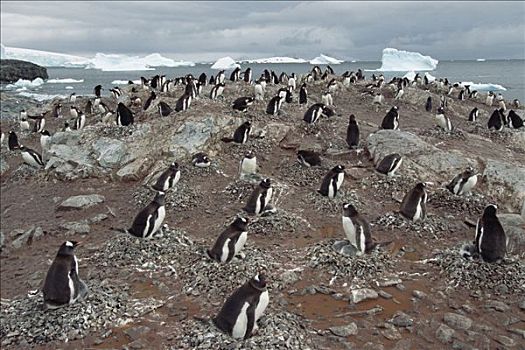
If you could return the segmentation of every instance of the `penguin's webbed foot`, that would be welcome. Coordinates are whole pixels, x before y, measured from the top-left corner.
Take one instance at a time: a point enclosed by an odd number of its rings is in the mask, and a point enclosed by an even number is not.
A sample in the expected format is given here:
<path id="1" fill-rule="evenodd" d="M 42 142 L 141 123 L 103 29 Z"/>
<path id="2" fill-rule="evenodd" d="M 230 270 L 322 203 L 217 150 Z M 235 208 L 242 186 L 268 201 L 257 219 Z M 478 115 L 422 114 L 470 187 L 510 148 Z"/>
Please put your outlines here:
<path id="1" fill-rule="evenodd" d="M 241 260 L 244 260 L 246 257 L 245 253 L 241 252 L 234 257 Z"/>

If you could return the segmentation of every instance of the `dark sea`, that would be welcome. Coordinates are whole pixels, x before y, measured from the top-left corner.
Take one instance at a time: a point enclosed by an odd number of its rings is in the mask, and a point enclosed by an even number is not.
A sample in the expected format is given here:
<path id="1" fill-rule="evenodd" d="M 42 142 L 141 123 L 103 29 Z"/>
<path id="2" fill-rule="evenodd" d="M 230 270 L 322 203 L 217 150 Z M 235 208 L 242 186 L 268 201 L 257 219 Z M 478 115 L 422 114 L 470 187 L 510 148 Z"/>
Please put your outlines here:
<path id="1" fill-rule="evenodd" d="M 109 88 L 117 85 L 116 81 L 139 80 L 141 76 L 149 77 L 159 74 L 164 74 L 169 78 L 183 76 L 190 73 L 197 77 L 203 72 L 209 76 L 218 72 L 209 68 L 211 64 L 198 64 L 193 67 L 179 67 L 175 68 L 159 67 L 154 70 L 142 71 L 133 71 L 105 72 L 100 70 L 77 68 L 48 68 L 49 79 L 73 79 L 80 82 L 67 82 L 51 83 L 47 82 L 37 87 L 28 87 L 23 91 L 18 91 L 14 88 L 8 89 L 15 94 L 20 94 L 42 100 L 51 98 L 56 95 L 67 96 L 74 92 L 78 95 L 92 95 L 93 87 L 99 84 L 106 88 L 103 94 L 109 94 Z M 476 83 L 489 83 L 503 85 L 507 90 L 501 92 L 505 98 L 511 100 L 517 97 L 523 104 L 525 100 L 525 60 L 488 60 L 486 61 L 440 61 L 436 70 L 428 72 L 437 78 L 446 77 L 452 82 L 470 81 Z M 241 64 L 242 71 L 251 66 L 253 73 L 253 77 L 257 78 L 265 68 L 275 71 L 278 75 L 283 71 L 289 74 L 293 72 L 300 75 L 310 71 L 313 66 L 309 64 L 294 63 L 292 64 Z M 346 71 L 355 71 L 360 68 L 364 70 L 373 70 L 381 67 L 381 62 L 369 62 L 361 61 L 353 63 L 348 62 L 332 66 L 336 74 L 341 74 Z M 402 76 L 407 72 L 383 72 L 387 80 L 395 76 Z M 375 72 L 365 71 L 367 78 Z M 7 85 L 2 85 L 0 89 L 5 90 Z"/>

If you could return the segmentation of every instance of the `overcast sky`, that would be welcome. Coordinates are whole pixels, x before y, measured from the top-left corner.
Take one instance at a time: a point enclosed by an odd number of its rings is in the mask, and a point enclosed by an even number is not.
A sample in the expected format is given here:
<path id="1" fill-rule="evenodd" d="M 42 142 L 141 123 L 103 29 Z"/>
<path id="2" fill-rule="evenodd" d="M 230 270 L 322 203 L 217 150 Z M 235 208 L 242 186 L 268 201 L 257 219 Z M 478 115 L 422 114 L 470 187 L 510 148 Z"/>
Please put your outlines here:
<path id="1" fill-rule="evenodd" d="M 108 53 L 145 54 L 156 52 L 171 58 L 198 61 L 212 61 L 227 54 L 237 59 L 282 56 L 313 58 L 321 52 L 341 59 L 380 60 L 382 49 L 388 47 L 420 52 L 438 59 L 507 58 L 525 58 L 525 2 L 271 2 L 72 2 L 21 1 L 13 2 L 1 0 L 1 40 L 3 45 L 91 56 L 98 52 Z"/>

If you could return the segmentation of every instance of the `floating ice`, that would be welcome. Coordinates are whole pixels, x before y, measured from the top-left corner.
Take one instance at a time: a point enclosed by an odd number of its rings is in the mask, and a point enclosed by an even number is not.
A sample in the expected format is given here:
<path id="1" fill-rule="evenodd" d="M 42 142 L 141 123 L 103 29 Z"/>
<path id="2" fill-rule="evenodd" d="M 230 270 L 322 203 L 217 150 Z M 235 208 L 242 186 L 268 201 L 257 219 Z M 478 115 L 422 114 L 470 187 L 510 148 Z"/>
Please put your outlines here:
<path id="1" fill-rule="evenodd" d="M 318 65 L 331 64 L 339 64 L 344 62 L 343 60 L 339 60 L 335 58 L 330 57 L 323 54 L 319 54 L 321 55 L 315 58 L 310 61 L 310 64 Z"/>
<path id="2" fill-rule="evenodd" d="M 28 88 L 33 89 L 38 87 L 44 84 L 44 80 L 41 78 L 37 78 L 33 80 L 31 80 L 19 79 L 18 81 L 12 84 L 8 84 L 6 87 L 7 89 L 18 88 Z"/>
<path id="3" fill-rule="evenodd" d="M 129 80 L 113 80 L 111 83 L 111 84 L 116 85 L 128 85 Z M 133 83 L 135 84 L 139 84 L 142 82 L 139 80 L 133 80 Z"/>
<path id="4" fill-rule="evenodd" d="M 42 94 L 26 92 L 20 92 L 19 95 L 22 96 L 32 98 L 36 100 L 41 102 L 42 101 L 51 100 L 57 98 L 65 99 L 68 96 L 62 95 L 56 95 Z"/>
<path id="5" fill-rule="evenodd" d="M 436 69 L 438 61 L 429 56 L 425 56 L 417 52 L 412 52 L 390 48 L 384 48 L 382 56 L 382 66 L 376 71 L 428 71 Z"/>
<path id="6" fill-rule="evenodd" d="M 417 74 L 413 71 L 409 71 L 411 72 L 407 72 L 403 77 L 403 78 L 407 78 L 408 80 L 413 81 L 416 75 Z"/>
<path id="7" fill-rule="evenodd" d="M 300 58 L 284 57 L 279 56 L 277 57 L 271 57 L 267 58 L 253 59 L 241 61 L 241 62 L 246 63 L 255 63 L 262 64 L 267 63 L 265 64 L 278 63 L 282 64 L 287 63 L 307 63 L 308 61 L 304 59 Z"/>
<path id="8" fill-rule="evenodd" d="M 234 69 L 238 67 L 240 67 L 240 65 L 235 62 L 231 57 L 225 57 L 218 59 L 211 67 L 211 69 L 223 70 L 227 70 Z"/>
<path id="9" fill-rule="evenodd" d="M 84 57 L 70 55 L 44 51 L 10 47 L 4 47 L 2 44 L 2 59 L 16 59 L 30 62 L 47 67 L 82 67 L 86 65 L 88 61 L 88 59 Z"/>
<path id="10" fill-rule="evenodd" d="M 484 62 L 487 60 L 483 58 L 479 58 L 477 59 L 476 60 L 476 61 L 480 62 Z"/>
<path id="11" fill-rule="evenodd" d="M 475 90 L 480 91 L 506 91 L 507 89 L 501 85 L 497 84 L 489 83 L 483 83 L 463 82 L 458 83 L 462 86 L 469 85 L 471 91 Z"/>
<path id="12" fill-rule="evenodd" d="M 49 79 L 45 82 L 48 83 L 52 84 L 71 83 L 83 83 L 84 81 L 84 79 L 80 79 L 78 80 L 70 78 L 66 78 L 62 79 L 56 78 L 58 79 Z"/>
<path id="13" fill-rule="evenodd" d="M 66 86 L 65 89 L 68 90 L 72 90 L 75 88 L 72 86 Z"/>

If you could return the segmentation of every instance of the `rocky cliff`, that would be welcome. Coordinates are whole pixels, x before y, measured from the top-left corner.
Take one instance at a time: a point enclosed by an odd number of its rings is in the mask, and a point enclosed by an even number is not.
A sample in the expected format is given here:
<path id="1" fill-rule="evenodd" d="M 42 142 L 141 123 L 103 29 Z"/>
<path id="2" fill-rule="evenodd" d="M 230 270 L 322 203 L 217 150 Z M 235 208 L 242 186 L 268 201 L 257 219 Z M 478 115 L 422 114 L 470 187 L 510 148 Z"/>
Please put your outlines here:
<path id="1" fill-rule="evenodd" d="M 38 77 L 44 79 L 48 79 L 47 68 L 37 65 L 33 63 L 19 60 L 4 59 L 0 61 L 1 70 L 0 68 L 0 82 L 5 83 L 15 82 L 20 79 L 32 80 Z"/>

